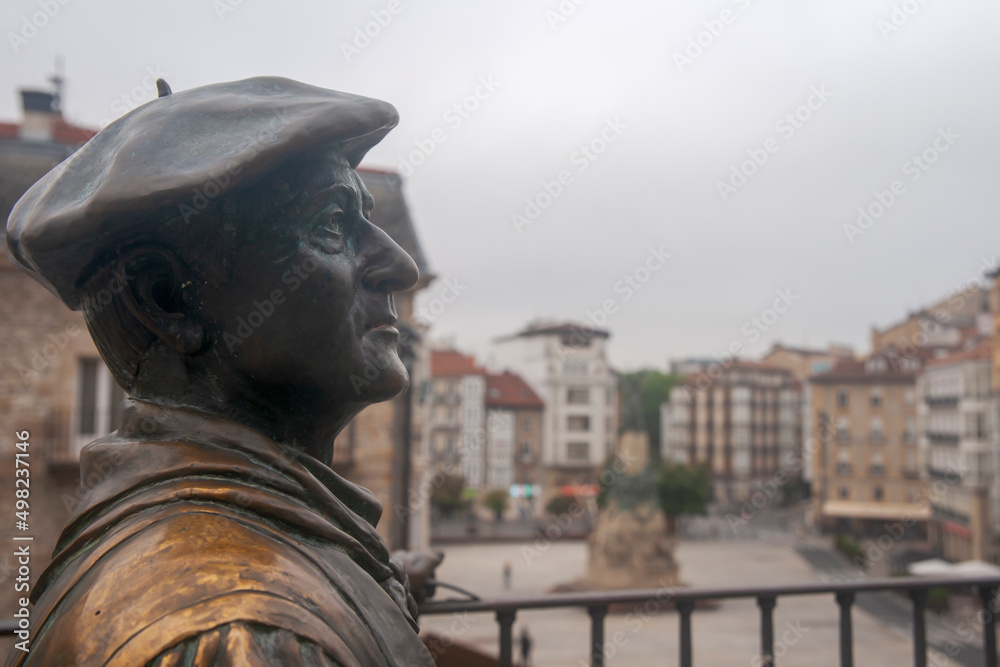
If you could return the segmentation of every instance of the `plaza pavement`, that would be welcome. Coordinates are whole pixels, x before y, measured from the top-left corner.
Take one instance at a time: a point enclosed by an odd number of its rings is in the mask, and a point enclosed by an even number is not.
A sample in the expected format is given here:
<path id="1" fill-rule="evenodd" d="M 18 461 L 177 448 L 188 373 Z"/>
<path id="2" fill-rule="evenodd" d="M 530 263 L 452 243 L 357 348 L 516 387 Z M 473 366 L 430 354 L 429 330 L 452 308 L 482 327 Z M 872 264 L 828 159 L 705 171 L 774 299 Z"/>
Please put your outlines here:
<path id="1" fill-rule="evenodd" d="M 440 580 L 466 588 L 487 599 L 509 596 L 541 595 L 557 583 L 570 581 L 582 574 L 586 563 L 586 542 L 553 542 L 543 551 L 535 544 L 479 544 L 442 547 L 447 556 L 437 573 Z M 792 539 L 682 541 L 676 553 L 684 583 L 693 586 L 746 586 L 826 581 L 830 578 L 813 570 L 795 550 Z M 774 618 L 777 664 L 783 667 L 835 667 L 838 663 L 838 609 L 832 595 L 779 598 Z M 694 664 L 700 667 L 759 665 L 759 611 L 754 599 L 722 601 L 717 609 L 696 609 L 692 619 Z M 667 612 L 645 617 L 616 614 L 607 616 L 605 629 L 607 665 L 612 666 L 676 665 L 678 661 L 678 614 Z M 533 639 L 532 664 L 538 667 L 580 666 L 588 664 L 589 618 L 582 608 L 520 612 L 515 622 L 515 641 L 526 625 Z M 853 613 L 855 664 L 859 667 L 893 667 L 913 664 L 910 631 L 884 622 L 856 606 Z M 493 613 L 465 616 L 424 616 L 419 620 L 423 628 L 440 633 L 453 632 L 459 641 L 497 655 L 497 627 Z M 513 572 L 511 590 L 502 588 L 503 562 L 510 562 Z M 929 664 L 958 664 L 933 661 L 944 656 L 933 652 Z M 437 597 L 447 597 L 448 591 L 441 591 Z M 514 655 L 519 656 L 517 640 Z"/>

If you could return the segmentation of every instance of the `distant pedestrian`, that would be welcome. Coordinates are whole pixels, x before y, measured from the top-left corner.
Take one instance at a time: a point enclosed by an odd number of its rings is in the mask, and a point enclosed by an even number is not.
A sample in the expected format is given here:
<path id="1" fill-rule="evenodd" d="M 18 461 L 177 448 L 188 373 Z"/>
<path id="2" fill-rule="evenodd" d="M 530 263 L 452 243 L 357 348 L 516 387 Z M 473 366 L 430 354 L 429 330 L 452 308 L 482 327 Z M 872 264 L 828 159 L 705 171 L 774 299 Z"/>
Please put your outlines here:
<path id="1" fill-rule="evenodd" d="M 530 663 L 530 656 L 532 645 L 532 640 L 526 627 L 523 627 L 520 639 L 521 649 L 521 663 L 522 667 L 529 667 Z"/>
<path id="2" fill-rule="evenodd" d="M 511 586 L 512 570 L 510 562 L 506 561 L 503 566 L 502 574 L 503 578 L 503 586 L 505 590 L 509 590 Z"/>

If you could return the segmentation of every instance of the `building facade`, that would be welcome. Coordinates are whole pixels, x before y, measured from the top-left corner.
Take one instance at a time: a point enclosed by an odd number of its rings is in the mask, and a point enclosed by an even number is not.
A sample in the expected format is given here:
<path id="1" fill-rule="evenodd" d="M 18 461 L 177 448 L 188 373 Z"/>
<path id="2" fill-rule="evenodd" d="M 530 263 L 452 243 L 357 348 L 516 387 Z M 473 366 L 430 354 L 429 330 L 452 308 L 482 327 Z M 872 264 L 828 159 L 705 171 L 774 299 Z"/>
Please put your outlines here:
<path id="1" fill-rule="evenodd" d="M 605 358 L 608 332 L 580 325 L 561 323 L 535 323 L 516 334 L 498 339 L 493 343 L 491 368 L 497 372 L 509 370 L 519 374 L 544 403 L 541 432 L 541 465 L 545 475 L 542 484 L 543 504 L 556 495 L 585 495 L 591 493 L 601 467 L 614 450 L 617 436 L 619 407 L 617 377 Z"/>
<path id="2" fill-rule="evenodd" d="M 809 443 L 813 453 L 813 515 L 816 523 L 827 529 L 858 535 L 880 533 L 887 522 L 901 522 L 910 534 L 916 534 L 925 529 L 930 512 L 919 464 L 916 378 L 923 363 L 918 356 L 900 357 L 889 354 L 875 354 L 863 360 L 839 362 L 831 371 L 810 378 L 810 407 L 813 427 Z"/>
<path id="3" fill-rule="evenodd" d="M 950 560 L 992 560 L 992 539 L 996 518 L 995 509 L 990 507 L 990 497 L 995 495 L 992 409 L 991 381 L 991 340 L 985 339 L 967 349 L 928 361 L 917 382 L 919 409 L 919 442 L 932 513 L 928 536 L 932 545 Z"/>
<path id="4" fill-rule="evenodd" d="M 691 465 L 708 464 L 711 475 L 714 501 L 728 505 L 744 502 L 762 484 L 771 479 L 799 448 L 798 416 L 799 398 L 793 374 L 786 369 L 755 362 L 735 361 L 727 368 L 712 366 L 714 378 L 708 371 L 694 373 L 671 391 L 664 418 L 667 434 L 664 453 L 667 460 Z"/>
<path id="5" fill-rule="evenodd" d="M 541 455 L 542 451 L 542 422 L 544 403 L 525 381 L 517 375 L 508 371 L 501 374 L 488 374 L 487 379 L 485 405 L 487 413 L 488 435 L 487 458 L 489 487 L 508 490 L 512 498 L 512 509 L 520 516 L 529 516 L 540 513 L 543 508 L 539 503 L 542 481 Z"/>
<path id="6" fill-rule="evenodd" d="M 486 414 L 484 401 L 486 393 L 486 370 L 479 366 L 473 357 L 451 349 L 432 349 L 430 353 L 431 369 L 430 413 L 428 422 L 431 466 L 448 474 L 459 474 L 464 477 L 466 486 L 473 489 L 482 489 L 486 484 L 486 445 L 487 441 Z"/>

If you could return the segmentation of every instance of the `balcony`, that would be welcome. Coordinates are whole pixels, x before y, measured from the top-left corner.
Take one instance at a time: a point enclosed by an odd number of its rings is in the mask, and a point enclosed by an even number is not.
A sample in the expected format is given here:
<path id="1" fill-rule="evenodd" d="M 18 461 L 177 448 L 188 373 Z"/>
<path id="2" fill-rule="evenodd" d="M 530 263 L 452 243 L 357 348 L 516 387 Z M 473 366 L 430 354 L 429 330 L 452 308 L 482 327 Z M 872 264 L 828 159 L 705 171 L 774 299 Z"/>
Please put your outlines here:
<path id="1" fill-rule="evenodd" d="M 760 613 L 761 664 L 773 667 L 775 663 L 775 633 L 773 614 L 779 597 L 810 595 L 832 595 L 839 609 L 839 664 L 843 667 L 854 666 L 852 607 L 858 593 L 889 591 L 904 593 L 912 599 L 913 635 L 913 666 L 924 667 L 928 664 L 926 621 L 926 606 L 929 590 L 935 588 L 965 588 L 975 590 L 981 602 L 980 616 L 987 620 L 982 625 L 986 667 L 998 667 L 995 621 L 996 597 L 1000 577 L 973 578 L 949 577 L 945 578 L 901 578 L 760 587 L 657 589 L 595 593 L 568 593 L 497 600 L 449 600 L 425 603 L 421 608 L 422 615 L 494 613 L 498 624 L 499 640 L 499 666 L 513 667 L 513 624 L 520 610 L 571 608 L 585 608 L 590 618 L 589 654 L 591 667 L 605 667 L 605 644 L 604 621 L 610 609 L 674 609 L 680 614 L 678 656 L 680 667 L 691 667 L 695 664 L 692 640 L 693 613 L 699 603 L 731 599 L 756 598 Z M 663 664 L 671 664 L 665 655 Z"/>
<path id="2" fill-rule="evenodd" d="M 927 396 L 924 400 L 929 407 L 936 408 L 953 408 L 957 406 L 959 400 L 959 396 L 935 396 L 937 397 Z"/>
<path id="3" fill-rule="evenodd" d="M 959 441 L 959 435 L 956 433 L 951 433 L 928 431 L 926 436 L 931 444 L 953 445 L 957 445 Z"/>

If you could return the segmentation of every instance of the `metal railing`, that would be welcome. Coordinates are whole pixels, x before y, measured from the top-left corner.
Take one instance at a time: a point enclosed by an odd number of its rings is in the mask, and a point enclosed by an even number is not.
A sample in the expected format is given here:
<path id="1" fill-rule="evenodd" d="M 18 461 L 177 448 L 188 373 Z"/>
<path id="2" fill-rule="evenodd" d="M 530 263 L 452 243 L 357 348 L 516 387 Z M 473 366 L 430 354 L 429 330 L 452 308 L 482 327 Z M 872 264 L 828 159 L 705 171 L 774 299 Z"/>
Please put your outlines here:
<path id="1" fill-rule="evenodd" d="M 995 600 L 1000 577 L 946 577 L 941 578 L 908 578 L 872 579 L 863 581 L 754 587 L 655 589 L 593 593 L 569 593 L 497 600 L 450 600 L 424 603 L 421 608 L 421 615 L 436 615 L 454 613 L 495 613 L 499 628 L 499 664 L 503 667 L 513 667 L 513 623 L 519 610 L 583 607 L 588 611 L 590 618 L 590 663 L 592 667 L 604 667 L 604 619 L 610 609 L 643 604 L 655 599 L 664 609 L 674 607 L 680 615 L 679 644 L 679 665 L 690 667 L 694 664 L 691 627 L 693 613 L 698 602 L 740 598 L 756 598 L 760 610 L 761 664 L 770 667 L 775 666 L 773 613 L 779 597 L 786 596 L 832 594 L 839 608 L 839 654 L 841 667 L 854 667 L 852 609 L 857 593 L 884 591 L 906 592 L 912 600 L 913 628 L 913 663 L 915 667 L 927 667 L 927 639 L 925 613 L 930 589 L 959 587 L 975 589 L 982 603 L 983 643 L 986 667 L 998 667 L 995 622 L 1000 606 Z"/>
<path id="2" fill-rule="evenodd" d="M 692 640 L 692 615 L 699 601 L 745 598 L 756 598 L 760 610 L 761 664 L 770 667 L 775 666 L 773 613 L 780 596 L 832 594 L 839 608 L 839 654 L 841 667 L 854 667 L 852 608 L 857 593 L 881 591 L 899 591 L 907 593 L 912 600 L 913 626 L 913 663 L 915 667 L 927 667 L 926 605 L 929 590 L 939 588 L 974 588 L 982 603 L 983 646 L 986 667 L 998 667 L 996 631 L 997 591 L 1000 586 L 1000 577 L 969 578 L 965 577 L 874 579 L 857 582 L 801 584 L 783 586 L 673 589 L 653 589 L 596 593 L 569 593 L 498 600 L 453 600 L 424 603 L 421 608 L 421 615 L 494 612 L 499 626 L 499 664 L 503 667 L 513 667 L 513 624 L 518 610 L 586 607 L 590 617 L 590 663 L 592 667 L 604 667 L 604 620 L 611 607 L 646 603 L 651 600 L 674 607 L 680 615 L 679 660 L 680 667 L 691 667 L 694 663 Z M 14 635 L 16 623 L 0 620 L 0 635 Z"/>

